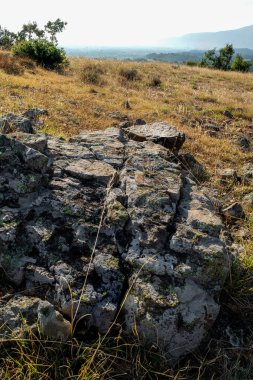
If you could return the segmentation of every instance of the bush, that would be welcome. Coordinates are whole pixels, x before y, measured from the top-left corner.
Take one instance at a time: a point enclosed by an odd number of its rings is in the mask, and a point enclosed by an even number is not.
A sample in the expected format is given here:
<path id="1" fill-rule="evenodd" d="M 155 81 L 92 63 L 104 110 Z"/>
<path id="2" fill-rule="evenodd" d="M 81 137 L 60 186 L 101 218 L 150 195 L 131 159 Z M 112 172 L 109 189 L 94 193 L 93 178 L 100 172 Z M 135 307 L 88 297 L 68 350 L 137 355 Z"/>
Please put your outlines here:
<path id="1" fill-rule="evenodd" d="M 35 61 L 37 64 L 42 66 L 47 69 L 61 69 L 66 66 L 68 62 L 67 59 L 66 54 L 63 49 L 59 48 L 53 43 L 46 40 L 31 40 L 29 41 L 23 41 L 19 43 L 13 47 L 13 51 L 14 55 L 21 57 L 27 57 Z"/>
<path id="2" fill-rule="evenodd" d="M 137 70 L 135 69 L 120 68 L 119 75 L 129 81 L 134 81 L 140 79 L 140 76 Z"/>
<path id="3" fill-rule="evenodd" d="M 251 63 L 247 61 L 239 54 L 237 54 L 231 66 L 231 70 L 239 71 L 244 72 L 248 72 L 250 70 L 251 64 Z"/>
<path id="4" fill-rule="evenodd" d="M 24 73 L 24 69 L 20 63 L 19 60 L 14 58 L 11 54 L 7 53 L 0 53 L 0 69 L 4 70 L 5 73 L 13 75 L 20 75 Z"/>
<path id="5" fill-rule="evenodd" d="M 162 82 L 160 78 L 161 77 L 155 76 L 152 78 L 151 79 L 149 85 L 152 87 L 160 87 L 162 83 Z"/>
<path id="6" fill-rule="evenodd" d="M 199 64 L 199 62 L 189 60 L 188 62 L 187 60 L 185 64 L 188 66 L 195 67 L 193 66 L 198 66 Z"/>
<path id="7" fill-rule="evenodd" d="M 102 82 L 101 75 L 104 74 L 104 71 L 99 64 L 96 64 L 92 63 L 90 64 L 86 64 L 81 70 L 81 78 L 82 82 L 90 84 L 101 84 Z"/>

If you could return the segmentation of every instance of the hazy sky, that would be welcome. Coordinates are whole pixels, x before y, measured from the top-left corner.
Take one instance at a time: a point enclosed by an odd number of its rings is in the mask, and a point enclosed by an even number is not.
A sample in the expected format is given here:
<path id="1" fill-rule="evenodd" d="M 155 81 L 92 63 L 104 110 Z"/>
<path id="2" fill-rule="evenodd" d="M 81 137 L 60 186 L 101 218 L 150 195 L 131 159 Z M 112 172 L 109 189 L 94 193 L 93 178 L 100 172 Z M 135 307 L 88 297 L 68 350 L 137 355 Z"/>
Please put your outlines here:
<path id="1" fill-rule="evenodd" d="M 70 1 L 62 0 L 9 0 L 2 1 L 0 15 L 0 25 L 14 31 L 18 30 L 23 24 L 29 21 L 37 21 L 42 27 L 46 21 L 58 18 L 68 22 L 66 30 L 59 39 L 61 45 L 86 45 L 113 46 L 126 45 L 154 45 L 165 38 L 193 32 L 208 31 L 215 31 L 238 28 L 244 26 L 253 24 L 253 0 L 74 0 Z"/>

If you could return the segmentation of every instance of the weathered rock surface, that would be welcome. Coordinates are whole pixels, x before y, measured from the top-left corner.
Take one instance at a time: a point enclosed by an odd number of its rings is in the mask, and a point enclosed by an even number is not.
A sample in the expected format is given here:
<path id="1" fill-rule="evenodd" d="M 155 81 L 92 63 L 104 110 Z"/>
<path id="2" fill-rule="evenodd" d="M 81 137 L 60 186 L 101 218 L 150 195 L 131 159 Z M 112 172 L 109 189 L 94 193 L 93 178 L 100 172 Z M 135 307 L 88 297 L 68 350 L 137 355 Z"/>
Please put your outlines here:
<path id="1" fill-rule="evenodd" d="M 0 334 L 7 336 L 20 327 L 19 311 L 31 326 L 39 319 L 42 332 L 52 338 L 68 339 L 70 332 L 70 320 L 73 313 L 80 322 L 81 326 L 94 327 L 101 333 L 105 333 L 113 322 L 125 298 L 120 320 L 129 335 L 136 327 L 141 340 L 148 344 L 157 344 L 173 363 L 197 347 L 216 318 L 219 311 L 218 296 L 228 270 L 228 256 L 221 235 L 223 225 L 204 189 L 197 185 L 171 149 L 178 151 L 185 137 L 174 128 L 163 123 L 156 123 L 131 127 L 127 129 L 111 128 L 104 131 L 84 132 L 68 141 L 51 137 L 23 134 L 0 135 L 0 264 L 6 281 L 13 285 L 13 292 L 0 308 L 0 326 L 6 323 L 10 328 L 0 330 Z M 21 290 L 23 295 L 17 298 L 14 294 Z"/>
<path id="2" fill-rule="evenodd" d="M 27 111 L 20 115 L 16 115 L 12 113 L 7 114 L 1 117 L 0 118 L 0 133 L 20 132 L 27 133 L 34 133 L 34 126 L 38 125 L 39 123 L 39 119 L 38 121 L 39 116 L 44 115 L 48 115 L 48 114 L 47 110 L 36 108 L 34 108 Z"/>
<path id="3" fill-rule="evenodd" d="M 178 132 L 176 128 L 165 123 L 159 122 L 161 123 L 156 123 L 141 125 L 135 125 L 130 127 L 126 129 L 126 132 L 130 138 L 139 141 L 151 141 L 155 143 L 158 143 L 172 150 L 178 151 L 181 147 L 185 141 L 185 137 L 183 133 Z"/>

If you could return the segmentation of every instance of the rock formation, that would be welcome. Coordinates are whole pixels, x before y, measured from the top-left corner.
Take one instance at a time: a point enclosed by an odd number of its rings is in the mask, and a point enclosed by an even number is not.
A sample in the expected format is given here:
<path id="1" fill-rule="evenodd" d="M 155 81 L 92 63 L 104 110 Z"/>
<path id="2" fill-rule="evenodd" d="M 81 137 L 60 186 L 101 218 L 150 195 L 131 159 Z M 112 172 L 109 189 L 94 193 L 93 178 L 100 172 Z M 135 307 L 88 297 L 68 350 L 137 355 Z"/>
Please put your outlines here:
<path id="1" fill-rule="evenodd" d="M 140 338 L 145 344 L 157 344 L 171 361 L 175 362 L 198 346 L 219 313 L 218 297 L 228 269 L 228 258 L 222 236 L 223 225 L 204 189 L 196 183 L 179 159 L 178 152 L 184 141 L 184 135 L 165 123 L 156 123 L 125 128 L 110 128 L 103 131 L 84 132 L 68 141 L 55 137 L 17 132 L 0 135 L 0 253 L 1 283 L 11 285 L 12 290 L 2 296 L 0 304 L 0 334 L 5 337 L 22 334 L 22 319 L 26 319 L 28 324 L 34 327 L 39 319 L 44 334 L 64 339 L 69 338 L 71 327 L 69 322 L 75 316 L 81 326 L 94 327 L 103 335 L 117 318 L 129 335 L 136 327 Z"/>

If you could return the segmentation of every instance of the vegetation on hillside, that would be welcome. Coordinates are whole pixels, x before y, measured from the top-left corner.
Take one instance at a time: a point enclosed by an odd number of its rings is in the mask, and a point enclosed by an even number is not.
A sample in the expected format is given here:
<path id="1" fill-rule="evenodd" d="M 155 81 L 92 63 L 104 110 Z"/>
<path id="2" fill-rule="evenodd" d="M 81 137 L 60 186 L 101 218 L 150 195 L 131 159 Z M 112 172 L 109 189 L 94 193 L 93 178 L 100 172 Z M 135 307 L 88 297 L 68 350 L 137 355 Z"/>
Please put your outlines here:
<path id="1" fill-rule="evenodd" d="M 248 72 L 251 66 L 251 63 L 244 59 L 242 57 L 240 54 L 237 54 L 234 60 L 232 62 L 233 56 L 235 51 L 231 43 L 226 45 L 226 46 L 220 49 L 218 54 L 215 49 L 208 50 L 204 55 L 204 56 L 200 62 L 200 66 L 204 67 L 208 67 L 226 71 L 229 70 L 233 70 L 237 71 Z"/>
<path id="2" fill-rule="evenodd" d="M 252 150 L 239 149 L 238 140 L 243 137 L 249 139 L 252 135 L 253 111 L 253 74 L 202 68 L 155 63 L 145 63 L 110 61 L 99 61 L 84 59 L 73 59 L 64 76 L 38 68 L 27 68 L 18 63 L 23 68 L 18 75 L 7 68 L 15 63 L 6 61 L 9 53 L 0 53 L 0 113 L 20 112 L 33 107 L 48 109 L 50 116 L 45 122 L 43 132 L 69 137 L 86 129 L 92 130 L 105 128 L 120 123 L 120 119 L 127 118 L 133 122 L 140 117 L 147 122 L 166 121 L 186 133 L 187 137 L 183 152 L 191 152 L 207 169 L 211 180 L 205 184 L 217 188 L 217 198 L 222 205 L 241 199 L 252 190 L 251 186 L 239 180 L 232 183 L 222 182 L 219 175 L 219 169 L 232 168 L 240 174 L 243 166 L 247 163 L 252 163 Z M 96 379 L 194 379 L 250 380 L 252 376 L 253 351 L 252 346 L 253 317 L 252 296 L 253 281 L 252 270 L 253 229 L 252 212 L 249 208 L 245 221 L 238 220 L 237 229 L 247 231 L 236 239 L 242 248 L 241 254 L 232 262 L 231 270 L 221 297 L 221 313 L 207 340 L 200 349 L 188 357 L 175 368 L 170 368 L 154 347 L 147 349 L 140 346 L 137 334 L 132 342 L 125 339 L 119 325 L 115 325 L 115 336 L 104 339 L 91 334 L 89 342 L 73 340 L 63 345 L 56 342 L 50 342 L 36 337 L 29 330 L 27 340 L 1 341 L 1 360 L 0 379 L 77 379 L 81 380 Z M 232 330 L 239 331 L 245 328 L 245 339 L 237 345 L 232 345 L 223 327 L 228 320 Z M 220 126 L 220 132 L 212 136 L 204 130 L 206 125 Z M 126 108 L 126 100 L 130 106 Z M 2 281 L 4 285 L 4 272 Z"/>
<path id="3" fill-rule="evenodd" d="M 61 69 L 66 66 L 68 62 L 65 51 L 57 46 L 57 40 L 56 36 L 64 30 L 67 23 L 59 19 L 52 21 L 48 21 L 43 30 L 39 28 L 36 22 L 29 22 L 28 24 L 24 24 L 21 30 L 15 34 L 0 26 L 0 49 L 4 50 L 8 50 L 12 49 L 13 54 L 18 57 L 25 57 L 33 60 L 33 61 L 47 69 Z"/>

